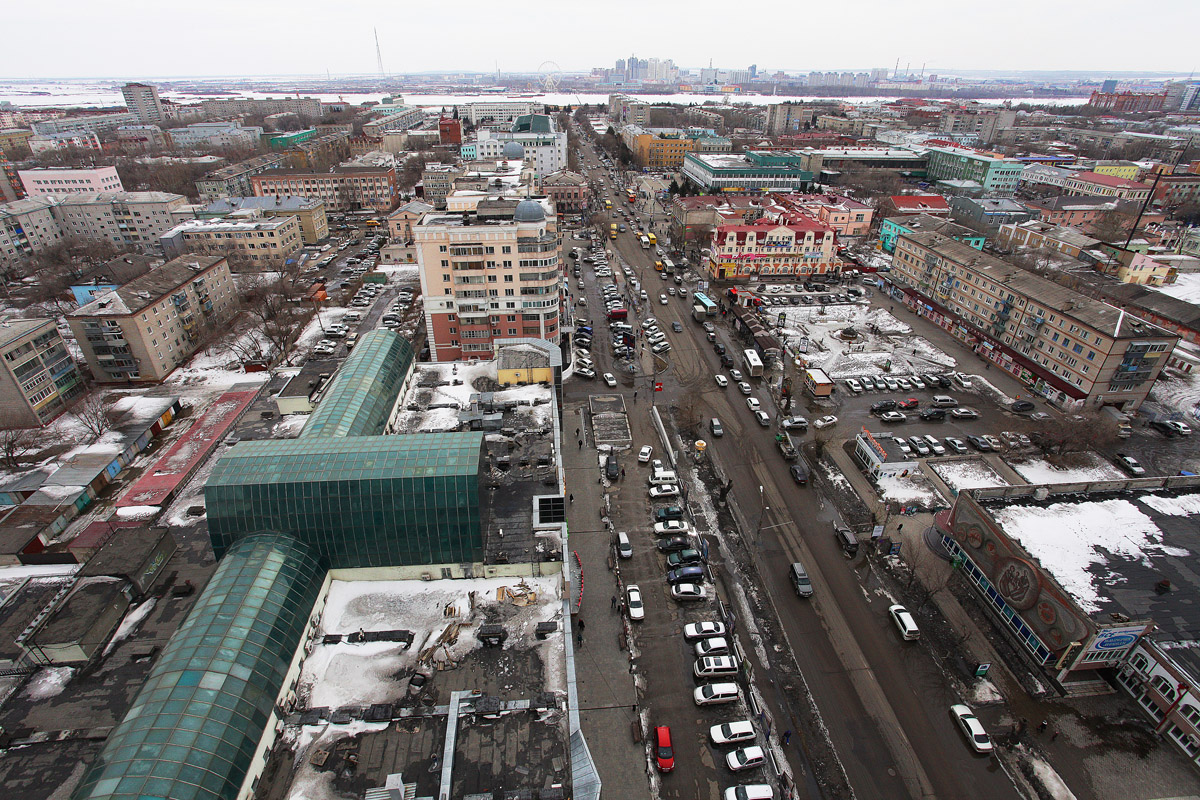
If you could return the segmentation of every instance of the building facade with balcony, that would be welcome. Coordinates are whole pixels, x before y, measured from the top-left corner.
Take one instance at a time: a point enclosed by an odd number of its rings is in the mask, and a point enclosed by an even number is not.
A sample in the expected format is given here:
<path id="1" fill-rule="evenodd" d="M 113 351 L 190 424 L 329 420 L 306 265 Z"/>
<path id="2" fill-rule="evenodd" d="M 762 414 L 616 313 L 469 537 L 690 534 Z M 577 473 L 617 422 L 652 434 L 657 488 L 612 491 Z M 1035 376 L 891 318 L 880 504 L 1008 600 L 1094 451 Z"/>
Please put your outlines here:
<path id="1" fill-rule="evenodd" d="M 87 131 L 99 134 L 111 132 L 122 126 L 139 124 L 140 120 L 135 113 L 119 112 L 118 113 L 98 114 L 73 117 L 58 117 L 39 121 L 32 123 L 31 127 L 34 133 L 41 135 Z"/>
<path id="2" fill-rule="evenodd" d="M 232 269 L 247 271 L 267 269 L 283 269 L 288 261 L 302 246 L 303 240 L 299 218 L 294 215 L 268 217 L 256 210 L 253 215 L 240 216 L 235 218 L 192 220 L 180 224 L 164 234 L 159 240 L 166 258 L 177 258 L 189 252 L 228 258 Z"/>
<path id="3" fill-rule="evenodd" d="M 54 134 L 36 135 L 26 140 L 30 152 L 36 155 L 57 150 L 69 150 L 73 149 L 89 151 L 99 154 L 102 150 L 102 146 L 98 136 L 93 131 L 81 131 Z"/>
<path id="4" fill-rule="evenodd" d="M 195 183 L 202 202 L 208 202 L 230 196 L 250 196 L 255 194 L 251 181 L 253 177 L 269 170 L 280 168 L 287 163 L 287 158 L 280 154 L 270 154 L 256 157 L 209 172 Z"/>
<path id="5" fill-rule="evenodd" d="M 166 120 L 166 114 L 161 103 L 157 87 L 153 85 L 137 83 L 128 83 L 122 87 L 122 93 L 128 110 L 136 115 L 142 124 L 159 124 Z"/>
<path id="6" fill-rule="evenodd" d="M 160 236 L 177 224 L 178 216 L 185 213 L 188 202 L 185 196 L 163 192 L 103 192 L 70 195 L 58 201 L 54 212 L 64 236 L 94 240 L 107 240 L 120 247 L 135 248 L 143 252 L 157 251 Z"/>
<path id="7" fill-rule="evenodd" d="M 116 289 L 97 296 L 93 301 L 69 314 L 68 321 L 95 379 L 102 383 L 133 382 L 159 382 L 190 357 L 203 342 L 206 335 L 231 317 L 237 308 L 239 296 L 226 257 L 185 254 Z"/>
<path id="8" fill-rule="evenodd" d="M 304 245 L 313 245 L 328 237 L 329 229 L 324 201 L 300 197 L 230 197 L 212 202 L 196 213 L 198 219 L 221 219 L 236 215 L 258 216 L 272 218 L 293 216 L 298 219 Z"/>
<path id="9" fill-rule="evenodd" d="M 833 229 L 799 213 L 761 218 L 750 224 L 720 224 L 714 232 L 709 254 L 702 262 L 705 270 L 711 279 L 745 282 L 777 277 L 800 278 L 840 274 L 842 263 L 837 254 L 836 234 Z"/>
<path id="10" fill-rule="evenodd" d="M 931 147 L 928 152 L 927 176 L 934 180 L 966 180 L 978 182 L 986 193 L 1010 194 L 1016 190 L 1024 169 L 1024 164 L 1020 161 L 995 154 L 957 147 Z"/>
<path id="11" fill-rule="evenodd" d="M 440 362 L 492 357 L 495 340 L 520 337 L 559 342 L 562 298 L 559 244 L 552 211 L 535 200 L 520 200 L 510 218 L 481 218 L 477 212 L 427 213 L 413 228 L 432 361 Z"/>
<path id="12" fill-rule="evenodd" d="M 59 415 L 85 392 L 84 382 L 53 319 L 17 319 L 0 322 L 0 406 L 4 409 L 5 417 L 0 423 L 2 428 L 33 427 L 45 425 Z"/>
<path id="13" fill-rule="evenodd" d="M 1140 406 L 1180 338 L 1125 311 L 1086 296 L 937 233 L 915 233 L 899 237 L 889 276 L 895 295 L 920 315 L 927 317 L 1060 408 L 1072 410 L 1110 405 L 1132 412 Z"/>
<path id="14" fill-rule="evenodd" d="M 563 170 L 544 177 L 542 184 L 542 189 L 553 201 L 558 214 L 577 213 L 583 210 L 586 200 L 590 194 L 586 178 L 574 172 Z"/>

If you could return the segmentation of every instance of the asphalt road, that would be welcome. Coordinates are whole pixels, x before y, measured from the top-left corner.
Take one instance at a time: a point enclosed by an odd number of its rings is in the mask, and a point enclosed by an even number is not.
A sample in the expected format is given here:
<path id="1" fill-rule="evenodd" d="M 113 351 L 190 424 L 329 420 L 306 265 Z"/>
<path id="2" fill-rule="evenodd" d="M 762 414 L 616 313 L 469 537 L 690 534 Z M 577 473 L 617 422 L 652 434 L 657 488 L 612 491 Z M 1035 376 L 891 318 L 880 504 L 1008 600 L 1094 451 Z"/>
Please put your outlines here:
<path id="1" fill-rule="evenodd" d="M 727 431 L 722 439 L 706 438 L 733 483 L 733 497 L 750 520 L 759 520 L 759 534 L 751 547 L 762 583 L 786 640 L 780 644 L 793 654 L 857 797 L 1017 797 L 995 760 L 972 755 L 948 714 L 948 706 L 959 701 L 939 666 L 947 654 L 934 652 L 923 642 L 904 643 L 886 616 L 885 586 L 861 556 L 853 564 L 845 559 L 830 536 L 835 510 L 812 488 L 795 487 L 775 446 L 774 429 L 757 425 L 736 387 L 719 388 L 711 376 L 723 369 L 699 325 L 690 318 L 690 302 L 671 298 L 664 307 L 655 300 L 662 282 L 631 232 L 615 241 L 617 252 L 634 267 L 652 299 L 641 315 L 659 318 L 673 347 L 661 376 L 665 390 L 656 398 L 660 405 L 695 402 L 704 418 L 719 416 Z M 719 787 L 730 785 L 730 776 L 703 740 L 704 731 L 721 713 L 696 708 L 691 701 L 691 662 L 678 630 L 701 610 L 680 608 L 666 596 L 661 559 L 642 535 L 635 539 L 635 559 L 624 569 L 647 595 L 648 615 L 638 632 L 653 719 L 664 718 L 689 732 L 675 740 L 678 760 L 702 766 L 685 778 L 678 772 L 663 781 L 662 797 L 712 796 L 713 770 Z M 800 694 L 772 689 L 769 670 L 758 664 L 759 685 L 780 726 L 799 731 L 785 751 L 803 787 L 804 760 L 796 749 L 801 735 L 816 735 L 796 728 L 804 710 Z M 650 508 L 639 471 L 637 482 L 620 490 L 618 529 L 648 530 Z M 812 600 L 799 601 L 785 578 L 786 565 L 795 559 L 806 563 L 817 591 Z M 838 411 L 841 431 L 857 430 L 876 395 L 846 400 Z M 655 443 L 636 421 L 642 416 L 631 400 L 635 387 L 643 406 L 651 377 L 635 381 L 623 375 L 621 390 L 634 409 L 635 443 Z M 963 434 L 969 430 L 956 423 L 907 424 L 904 433 Z M 1006 414 L 982 407 L 983 419 L 968 424 L 971 432 L 999 432 Z M 603 308 L 590 280 L 589 314 L 599 326 Z M 774 419 L 777 415 L 765 387 L 754 381 L 754 392 Z M 600 373 L 612 369 L 603 345 L 593 352 Z M 720 341 L 737 351 L 727 329 L 718 323 Z M 682 322 L 683 334 L 670 332 L 671 321 Z M 638 372 L 647 373 L 650 366 L 644 356 Z M 985 709 L 980 717 L 987 726 L 990 718 Z M 614 274 L 619 274 L 619 259 L 613 259 Z"/>

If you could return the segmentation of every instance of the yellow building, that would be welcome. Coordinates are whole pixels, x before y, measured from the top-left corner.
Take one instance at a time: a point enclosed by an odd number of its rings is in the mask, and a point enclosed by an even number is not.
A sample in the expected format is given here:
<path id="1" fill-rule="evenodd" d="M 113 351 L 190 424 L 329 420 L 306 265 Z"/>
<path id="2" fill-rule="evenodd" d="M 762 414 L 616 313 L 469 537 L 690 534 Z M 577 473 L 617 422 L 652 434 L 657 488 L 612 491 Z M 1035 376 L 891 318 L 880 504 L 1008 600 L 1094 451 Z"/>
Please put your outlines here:
<path id="1" fill-rule="evenodd" d="M 1128 264 L 1122 264 L 1117 270 L 1117 278 L 1124 283 L 1145 284 L 1153 286 L 1160 286 L 1176 282 L 1178 272 L 1177 267 L 1180 259 L 1187 259 L 1194 263 L 1194 259 L 1190 259 L 1186 256 L 1156 256 L 1152 258 L 1146 254 L 1134 253 Z"/>
<path id="2" fill-rule="evenodd" d="M 18 157 L 27 154 L 29 150 L 28 140 L 34 135 L 31 129 L 0 129 L 0 151 L 11 157 Z"/>
<path id="3" fill-rule="evenodd" d="M 1141 172 L 1140 168 L 1136 163 L 1125 161 L 1101 161 L 1096 164 L 1092 171 L 1099 174 L 1108 175 L 1133 181 L 1138 179 Z"/>
<path id="4" fill-rule="evenodd" d="M 639 166 L 646 167 L 655 170 L 681 168 L 686 154 L 693 151 L 696 145 L 695 140 L 683 137 L 666 136 L 649 132 L 635 126 L 628 126 L 623 132 L 623 138 Z"/>

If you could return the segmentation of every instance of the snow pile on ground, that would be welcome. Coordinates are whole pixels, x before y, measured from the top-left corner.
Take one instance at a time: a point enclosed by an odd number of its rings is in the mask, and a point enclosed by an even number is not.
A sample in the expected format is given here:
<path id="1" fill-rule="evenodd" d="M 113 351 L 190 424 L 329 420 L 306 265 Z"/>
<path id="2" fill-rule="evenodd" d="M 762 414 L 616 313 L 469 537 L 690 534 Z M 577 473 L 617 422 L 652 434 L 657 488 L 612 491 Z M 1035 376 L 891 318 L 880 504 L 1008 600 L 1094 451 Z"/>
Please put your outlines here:
<path id="1" fill-rule="evenodd" d="M 1010 461 L 1010 464 L 1019 475 L 1031 484 L 1050 484 L 1095 481 L 1120 480 L 1126 478 L 1124 474 L 1097 454 L 1091 452 L 1069 454 L 1070 464 L 1054 465 L 1043 459 L 1035 459 L 1023 461 Z"/>
<path id="2" fill-rule="evenodd" d="M 996 472 L 982 459 L 969 459 L 969 460 L 937 462 L 929 465 L 948 486 L 956 491 L 979 488 L 1009 486 L 1008 482 Z"/>
<path id="3" fill-rule="evenodd" d="M 1181 413 L 1195 419 L 1200 419 L 1200 372 L 1184 373 L 1172 368 L 1165 368 L 1151 387 L 1147 403 L 1143 407 L 1143 411 L 1159 411 L 1166 414 Z"/>
<path id="4" fill-rule="evenodd" d="M 388 275 L 390 283 L 401 283 L 414 282 L 418 279 L 419 269 L 417 265 L 402 264 L 396 265 L 378 264 L 375 269 Z"/>
<path id="5" fill-rule="evenodd" d="M 25 688 L 25 695 L 33 700 L 44 700 L 52 698 L 60 694 L 75 672 L 75 668 L 66 666 L 58 667 L 45 667 L 32 677 Z"/>
<path id="6" fill-rule="evenodd" d="M 1172 516 L 1193 516 L 1200 515 L 1200 496 L 1192 495 L 1173 497 L 1158 495 L 1146 495 L 1139 497 L 1140 501 L 1160 514 Z"/>
<path id="7" fill-rule="evenodd" d="M 349 634 L 363 631 L 410 630 L 416 636 L 410 649 L 396 642 L 342 643 L 317 646 L 302 666 L 300 690 L 308 693 L 308 706 L 333 708 L 395 701 L 403 694 L 406 675 L 417 668 L 420 654 L 433 647 L 452 624 L 463 625 L 456 638 L 430 654 L 431 661 L 456 662 L 480 645 L 474 633 L 485 618 L 484 608 L 512 615 L 503 622 L 508 635 L 505 648 L 561 647 L 561 639 L 536 640 L 535 631 L 537 623 L 557 619 L 562 611 L 560 575 L 537 577 L 423 581 L 333 581 L 322 618 L 322 634 Z M 521 608 L 497 597 L 503 589 L 515 590 L 522 584 L 536 593 L 536 600 Z M 552 690 L 564 688 L 562 675 L 546 674 L 545 681 Z M 549 665 L 554 660 L 543 657 L 543 663 Z M 469 593 L 475 592 L 473 604 Z"/>
<path id="8" fill-rule="evenodd" d="M 943 372 L 956 366 L 956 360 L 921 337 L 912 335 L 912 328 L 883 309 L 871 309 L 867 304 L 828 306 L 823 310 L 811 307 L 779 309 L 786 319 L 778 334 L 787 344 L 790 352 L 798 352 L 802 340 L 807 339 L 807 353 L 800 353 L 812 365 L 823 369 L 833 378 L 880 374 L 888 371 L 900 375 L 918 372 Z M 858 335 L 853 341 L 845 341 L 838 334 L 848 328 L 852 328 Z"/>
<path id="9" fill-rule="evenodd" d="M 881 499 L 887 502 L 896 502 L 905 506 L 916 506 L 924 509 L 943 508 L 948 504 L 914 465 L 914 470 L 906 477 L 882 477 L 875 482 Z"/>
<path id="10" fill-rule="evenodd" d="M 1188 551 L 1164 545 L 1162 533 L 1151 519 L 1127 499 L 1070 503 L 1055 503 L 1045 507 L 1033 506 L 1001 508 L 994 513 L 1006 534 L 1018 541 L 1087 612 L 1100 612 L 1100 587 L 1122 582 L 1122 575 L 1107 568 L 1110 556 L 1150 565 L 1150 556 L 1188 556 Z"/>

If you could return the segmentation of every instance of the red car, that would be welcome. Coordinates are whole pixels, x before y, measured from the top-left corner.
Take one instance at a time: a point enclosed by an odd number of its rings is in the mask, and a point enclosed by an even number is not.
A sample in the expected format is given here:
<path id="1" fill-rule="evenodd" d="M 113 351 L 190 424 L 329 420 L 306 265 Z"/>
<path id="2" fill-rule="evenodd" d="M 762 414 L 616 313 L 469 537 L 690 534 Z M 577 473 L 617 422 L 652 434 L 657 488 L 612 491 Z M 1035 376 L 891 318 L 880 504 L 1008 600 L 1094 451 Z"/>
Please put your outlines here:
<path id="1" fill-rule="evenodd" d="M 664 773 L 674 771 L 674 757 L 669 726 L 657 726 L 655 730 L 656 759 L 658 770 Z"/>
<path id="2" fill-rule="evenodd" d="M 919 400 L 915 398 L 909 398 L 897 403 L 897 407 L 905 410 L 919 408 Z"/>

